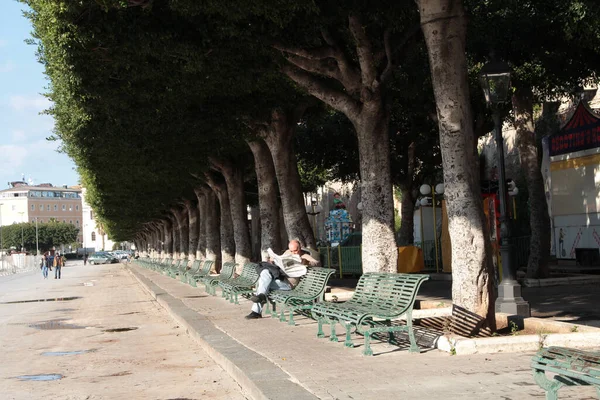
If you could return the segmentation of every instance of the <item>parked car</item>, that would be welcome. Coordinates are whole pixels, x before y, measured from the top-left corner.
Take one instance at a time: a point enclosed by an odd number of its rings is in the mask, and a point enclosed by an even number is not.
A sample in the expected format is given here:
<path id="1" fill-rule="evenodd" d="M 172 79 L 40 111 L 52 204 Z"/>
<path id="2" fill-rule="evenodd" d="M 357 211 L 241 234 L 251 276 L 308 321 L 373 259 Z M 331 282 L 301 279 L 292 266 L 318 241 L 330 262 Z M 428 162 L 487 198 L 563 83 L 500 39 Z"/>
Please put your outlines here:
<path id="1" fill-rule="evenodd" d="M 115 256 L 114 256 L 107 252 L 95 252 L 95 253 L 90 256 L 89 255 L 88 262 L 93 265 L 98 264 L 104 264 L 118 262 L 118 261 Z"/>
<path id="2" fill-rule="evenodd" d="M 118 260 L 122 260 L 127 259 L 128 255 L 129 254 L 125 251 L 121 250 L 116 250 L 111 252 Z"/>

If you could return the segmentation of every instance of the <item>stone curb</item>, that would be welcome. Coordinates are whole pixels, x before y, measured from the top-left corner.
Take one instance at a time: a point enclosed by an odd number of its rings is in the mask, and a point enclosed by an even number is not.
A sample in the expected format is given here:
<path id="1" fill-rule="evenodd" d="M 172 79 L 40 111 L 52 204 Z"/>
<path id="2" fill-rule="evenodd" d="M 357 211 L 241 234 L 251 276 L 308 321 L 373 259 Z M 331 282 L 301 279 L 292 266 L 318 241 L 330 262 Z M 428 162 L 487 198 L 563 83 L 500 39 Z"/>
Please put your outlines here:
<path id="1" fill-rule="evenodd" d="M 453 354 L 460 355 L 481 354 L 500 353 L 533 352 L 538 351 L 541 347 L 558 346 L 576 348 L 592 348 L 597 347 L 600 340 L 600 333 L 585 332 L 583 333 L 569 333 L 565 334 L 559 333 L 497 337 L 481 338 L 470 339 L 454 335 L 445 335 L 438 338 L 436 345 L 438 349 Z"/>
<path id="2" fill-rule="evenodd" d="M 558 278 L 535 279 L 525 278 L 520 281 L 523 286 L 528 287 L 535 287 L 556 286 L 571 285 L 594 284 L 600 282 L 600 276 L 588 275 L 584 276 L 578 276 Z"/>
<path id="3" fill-rule="evenodd" d="M 243 391 L 251 398 L 264 400 L 268 399 L 313 400 L 318 398 L 300 385 L 292 381 L 290 376 L 266 358 L 244 346 L 218 328 L 206 317 L 190 309 L 181 301 L 172 296 L 153 282 L 128 266 L 128 270 L 140 283 L 143 288 L 161 305 L 180 326 L 184 327 L 189 335 L 200 344 L 204 351 L 220 365 L 241 386 Z"/>

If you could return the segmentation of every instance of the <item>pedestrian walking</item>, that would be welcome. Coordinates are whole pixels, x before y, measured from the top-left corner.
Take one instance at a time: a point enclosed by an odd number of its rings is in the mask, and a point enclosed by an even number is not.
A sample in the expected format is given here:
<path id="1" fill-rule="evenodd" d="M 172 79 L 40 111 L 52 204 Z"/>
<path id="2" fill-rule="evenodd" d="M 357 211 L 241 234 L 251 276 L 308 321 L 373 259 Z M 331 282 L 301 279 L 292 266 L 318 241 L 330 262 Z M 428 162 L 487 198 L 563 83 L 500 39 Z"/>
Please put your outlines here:
<path id="1" fill-rule="evenodd" d="M 59 252 L 55 255 L 53 265 L 55 268 L 55 279 L 61 279 L 61 272 L 62 268 L 64 265 L 64 258 Z"/>
<path id="2" fill-rule="evenodd" d="M 83 260 L 84 264 L 84 267 L 87 263 L 87 260 L 88 258 L 87 254 L 84 254 Z"/>
<path id="3" fill-rule="evenodd" d="M 43 274 L 43 278 L 46 279 L 48 278 L 48 258 L 46 253 L 44 253 L 41 259 L 40 266 L 41 269 Z"/>

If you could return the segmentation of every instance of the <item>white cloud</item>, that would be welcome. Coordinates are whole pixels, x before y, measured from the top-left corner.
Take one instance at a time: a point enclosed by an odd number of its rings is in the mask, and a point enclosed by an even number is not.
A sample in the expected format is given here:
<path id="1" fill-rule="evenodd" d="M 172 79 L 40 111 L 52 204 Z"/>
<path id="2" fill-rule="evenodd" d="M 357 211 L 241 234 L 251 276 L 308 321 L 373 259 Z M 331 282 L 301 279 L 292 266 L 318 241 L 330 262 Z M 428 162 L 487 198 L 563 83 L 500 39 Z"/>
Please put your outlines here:
<path id="1" fill-rule="evenodd" d="M 12 145 L 0 145 L 0 154 L 4 155 L 0 159 L 0 174 L 20 176 L 19 171 L 24 162 L 28 157 L 29 153 L 28 149 L 24 146 Z"/>
<path id="2" fill-rule="evenodd" d="M 0 175 L 6 176 L 10 179 L 20 179 L 22 173 L 25 172 L 27 176 L 35 176 L 43 174 L 44 166 L 44 162 L 55 158 L 59 161 L 62 162 L 66 155 L 59 155 L 56 151 L 60 145 L 60 141 L 37 140 L 39 141 L 30 142 L 23 145 L 0 145 L 0 152 L 3 156 L 0 159 Z"/>
<path id="3" fill-rule="evenodd" d="M 20 130 L 15 130 L 11 132 L 12 134 L 12 141 L 15 142 L 23 142 L 27 136 L 24 131 Z"/>
<path id="4" fill-rule="evenodd" d="M 0 65 L 0 73 L 5 73 L 13 71 L 16 67 L 16 64 L 11 60 L 9 60 L 1 64 Z M 0 46 L 1 48 L 1 44 Z"/>
<path id="5" fill-rule="evenodd" d="M 10 96 L 9 103 L 12 109 L 16 111 L 24 111 L 30 109 L 35 110 L 39 112 L 50 107 L 52 103 L 45 97 L 40 95 L 34 96 L 26 96 L 19 95 L 15 96 Z"/>

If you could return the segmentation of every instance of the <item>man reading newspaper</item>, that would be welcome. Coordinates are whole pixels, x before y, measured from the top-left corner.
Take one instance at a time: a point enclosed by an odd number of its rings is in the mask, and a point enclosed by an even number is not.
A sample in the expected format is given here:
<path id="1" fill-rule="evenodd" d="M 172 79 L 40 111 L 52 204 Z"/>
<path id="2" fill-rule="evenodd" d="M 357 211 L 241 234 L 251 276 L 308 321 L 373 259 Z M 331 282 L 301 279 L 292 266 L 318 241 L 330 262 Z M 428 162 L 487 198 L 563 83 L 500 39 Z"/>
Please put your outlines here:
<path id="1" fill-rule="evenodd" d="M 268 294 L 270 290 L 292 290 L 298 283 L 300 277 L 306 274 L 306 266 L 310 266 L 315 267 L 319 265 L 319 261 L 312 257 L 309 251 L 301 248 L 299 240 L 291 240 L 288 245 L 288 250 L 280 256 L 275 254 L 271 249 L 267 249 L 270 257 L 269 262 L 262 262 L 259 264 L 260 272 L 256 292 L 250 299 L 254 302 L 251 313 L 245 319 L 255 319 L 262 318 L 262 306 L 266 303 Z"/>

